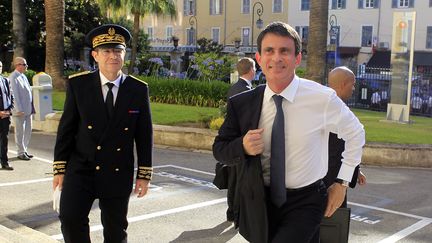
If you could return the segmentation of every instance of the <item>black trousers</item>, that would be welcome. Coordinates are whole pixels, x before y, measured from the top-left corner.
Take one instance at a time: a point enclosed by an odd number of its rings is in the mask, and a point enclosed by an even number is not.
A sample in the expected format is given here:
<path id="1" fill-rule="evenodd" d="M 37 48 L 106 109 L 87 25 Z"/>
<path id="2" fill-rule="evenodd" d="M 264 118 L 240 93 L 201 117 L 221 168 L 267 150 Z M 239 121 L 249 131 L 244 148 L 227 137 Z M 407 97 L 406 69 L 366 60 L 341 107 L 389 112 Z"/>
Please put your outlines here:
<path id="1" fill-rule="evenodd" d="M 10 118 L 3 118 L 5 119 L 0 119 L 0 156 L 1 164 L 4 165 L 8 163 L 8 155 L 7 157 L 8 149 L 8 136 L 9 132 Z"/>
<path id="2" fill-rule="evenodd" d="M 288 242 L 303 243 L 310 243 L 315 234 L 319 229 L 320 223 L 325 211 L 327 200 L 327 190 L 321 179 L 319 181 L 300 189 L 291 190 L 287 189 L 287 201 L 279 208 L 271 203 L 269 192 L 269 188 L 267 188 L 267 206 L 269 222 L 269 242 L 274 243 L 284 243 Z"/>
<path id="3" fill-rule="evenodd" d="M 60 213 L 59 217 L 61 222 L 61 228 L 64 239 L 66 243 L 90 243 L 89 220 L 88 215 L 94 201 L 97 197 L 94 187 L 94 175 L 80 175 L 74 174 L 72 175 L 66 175 L 63 185 L 60 202 Z M 126 230 L 128 225 L 127 216 L 129 196 L 126 197 L 110 198 L 99 198 L 99 207 L 101 211 L 101 219 L 103 227 L 104 243 L 127 243 L 127 235 Z"/>
<path id="4" fill-rule="evenodd" d="M 227 219 L 230 220 L 234 220 L 235 216 L 234 208 L 235 200 L 235 196 L 237 181 L 237 166 L 228 166 L 228 179 L 227 198 L 227 202 L 228 206 L 227 213 Z"/>

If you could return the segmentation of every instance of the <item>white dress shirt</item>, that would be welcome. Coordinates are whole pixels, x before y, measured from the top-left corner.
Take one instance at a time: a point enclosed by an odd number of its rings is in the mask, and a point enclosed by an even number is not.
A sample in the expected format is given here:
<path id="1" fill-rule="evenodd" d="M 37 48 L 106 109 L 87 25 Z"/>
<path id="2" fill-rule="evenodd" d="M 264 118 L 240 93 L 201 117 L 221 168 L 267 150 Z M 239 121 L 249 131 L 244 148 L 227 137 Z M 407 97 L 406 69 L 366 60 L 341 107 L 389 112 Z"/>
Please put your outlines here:
<path id="1" fill-rule="evenodd" d="M 104 102 L 105 100 L 109 89 L 108 86 L 105 84 L 110 82 L 114 84 L 113 89 L 112 87 L 113 96 L 113 100 L 115 106 L 116 99 L 120 85 L 124 79 L 125 74 L 118 75 L 120 76 L 115 79 L 117 80 L 111 81 L 109 80 L 100 72 L 99 71 L 100 75 L 101 85 L 103 94 Z"/>
<path id="2" fill-rule="evenodd" d="M 279 94 L 284 97 L 282 105 L 284 111 L 285 129 L 285 162 L 286 188 L 300 188 L 308 185 L 324 177 L 328 169 L 328 148 L 329 132 L 337 133 L 339 138 L 345 139 L 345 150 L 342 155 L 342 165 L 338 177 L 350 182 L 355 168 L 361 162 L 362 148 L 365 142 L 365 135 L 363 126 L 342 100 L 338 98 L 334 90 L 312 81 L 295 77 L 287 88 Z M 270 185 L 270 163 L 272 126 L 276 112 L 276 108 L 272 97 L 275 93 L 267 86 L 264 92 L 263 102 L 259 124 L 259 128 L 263 128 L 264 151 L 261 157 L 265 185 Z"/>

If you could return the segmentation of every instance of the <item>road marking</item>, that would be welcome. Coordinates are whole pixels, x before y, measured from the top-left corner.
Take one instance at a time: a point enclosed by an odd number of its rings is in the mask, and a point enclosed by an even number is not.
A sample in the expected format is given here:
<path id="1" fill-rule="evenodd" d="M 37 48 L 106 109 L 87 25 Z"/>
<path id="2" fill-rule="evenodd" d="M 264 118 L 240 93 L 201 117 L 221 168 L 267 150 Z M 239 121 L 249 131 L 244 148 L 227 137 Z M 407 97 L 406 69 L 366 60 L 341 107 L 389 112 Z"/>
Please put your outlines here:
<path id="1" fill-rule="evenodd" d="M 348 204 L 361 207 L 367 208 L 371 209 L 388 213 L 393 214 L 409 217 L 418 219 L 423 220 L 431 220 L 432 222 L 432 218 L 429 218 L 416 215 L 400 212 L 383 208 L 361 204 L 352 202 L 348 202 Z"/>
<path id="2" fill-rule="evenodd" d="M 50 160 L 35 156 L 31 159 L 33 160 L 33 159 L 43 162 L 51 164 L 53 163 L 53 160 Z M 7 151 L 9 152 L 16 155 L 18 154 L 17 151 L 13 150 L 11 150 Z"/>
<path id="3" fill-rule="evenodd" d="M 3 183 L 0 184 L 0 187 L 11 186 L 26 184 L 38 183 L 40 182 L 51 181 L 54 179 L 52 178 L 45 178 L 41 179 L 38 179 L 22 181 L 15 182 Z"/>
<path id="4" fill-rule="evenodd" d="M 128 217 L 128 222 L 131 223 L 144 220 L 163 216 L 177 213 L 195 209 L 214 205 L 226 202 L 226 197 L 222 198 L 221 198 L 213 200 L 184 206 L 176 208 L 166 210 L 142 215 L 129 218 Z M 90 232 L 92 232 L 99 231 L 103 229 L 103 225 L 95 225 L 90 227 Z M 54 239 L 58 240 L 62 240 L 64 235 L 60 234 L 50 236 Z"/>
<path id="5" fill-rule="evenodd" d="M 432 220 L 430 220 L 424 219 L 390 236 L 378 242 L 379 243 L 394 243 L 406 237 L 415 232 L 432 223 Z"/>
<path id="6" fill-rule="evenodd" d="M 215 176 L 215 173 L 212 173 L 198 170 L 185 167 L 178 166 L 174 165 L 168 165 L 167 168 L 168 166 L 171 167 L 185 170 L 199 173 L 209 175 Z"/>

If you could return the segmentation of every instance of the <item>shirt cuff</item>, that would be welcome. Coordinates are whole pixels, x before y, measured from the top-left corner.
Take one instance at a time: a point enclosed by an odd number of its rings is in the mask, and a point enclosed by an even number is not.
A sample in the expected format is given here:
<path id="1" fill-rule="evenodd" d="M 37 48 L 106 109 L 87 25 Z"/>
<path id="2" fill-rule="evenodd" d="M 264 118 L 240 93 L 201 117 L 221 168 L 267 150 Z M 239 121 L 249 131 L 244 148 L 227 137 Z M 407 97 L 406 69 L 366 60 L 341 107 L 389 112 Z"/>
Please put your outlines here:
<path id="1" fill-rule="evenodd" d="M 152 175 L 153 169 L 152 167 L 139 166 L 138 168 L 137 179 L 143 179 L 150 180 L 152 179 Z"/>

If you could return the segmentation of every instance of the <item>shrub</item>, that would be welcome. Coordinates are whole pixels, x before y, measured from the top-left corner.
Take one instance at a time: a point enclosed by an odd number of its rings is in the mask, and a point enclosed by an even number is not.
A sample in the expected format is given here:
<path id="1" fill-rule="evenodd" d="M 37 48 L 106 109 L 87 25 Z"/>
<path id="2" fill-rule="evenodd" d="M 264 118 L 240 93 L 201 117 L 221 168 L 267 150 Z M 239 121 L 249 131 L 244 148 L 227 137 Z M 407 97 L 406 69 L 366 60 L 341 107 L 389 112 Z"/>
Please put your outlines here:
<path id="1" fill-rule="evenodd" d="M 192 80 L 187 80 L 172 78 L 160 78 L 150 76 L 152 77 L 139 77 L 148 83 L 150 88 L 150 98 L 152 102 L 166 103 L 171 104 L 178 104 L 207 107 L 219 107 L 221 103 L 226 99 L 226 94 L 230 86 L 229 84 L 219 81 L 203 82 Z"/>
<path id="2" fill-rule="evenodd" d="M 219 130 L 222 125 L 224 121 L 224 118 L 222 117 L 217 117 L 219 118 L 212 119 L 210 123 L 209 128 L 213 130 Z"/>

